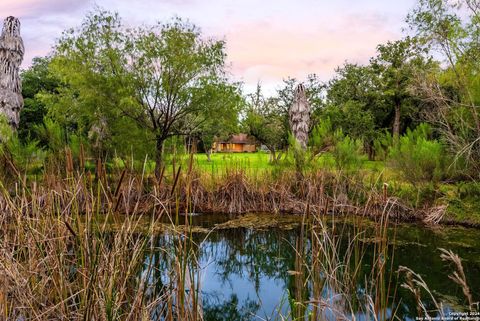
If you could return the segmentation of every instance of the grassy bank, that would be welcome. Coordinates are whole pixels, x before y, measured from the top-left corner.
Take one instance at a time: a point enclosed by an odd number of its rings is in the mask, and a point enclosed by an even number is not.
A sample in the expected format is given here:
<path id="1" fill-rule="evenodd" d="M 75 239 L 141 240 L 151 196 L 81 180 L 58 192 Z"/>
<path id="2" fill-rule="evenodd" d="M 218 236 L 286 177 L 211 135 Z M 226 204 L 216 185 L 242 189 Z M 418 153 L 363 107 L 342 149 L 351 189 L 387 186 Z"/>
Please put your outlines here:
<path id="1" fill-rule="evenodd" d="M 405 180 L 399 172 L 389 166 L 386 161 L 370 161 L 364 156 L 353 171 L 339 171 L 336 166 L 334 156 L 326 152 L 316 159 L 316 166 L 309 173 L 316 172 L 344 177 L 353 185 L 362 185 L 367 190 L 382 194 L 386 192 L 388 196 L 394 197 L 412 212 L 416 212 L 419 217 L 430 208 L 443 208 L 443 215 L 439 222 L 450 224 L 461 224 L 473 226 L 480 226 L 480 184 L 475 182 L 454 181 L 450 182 L 423 182 L 417 185 Z M 216 178 L 230 175 L 233 169 L 240 171 L 249 178 L 268 177 L 279 180 L 292 178 L 286 177 L 280 178 L 281 174 L 286 174 L 292 167 L 292 161 L 278 164 L 271 164 L 268 153 L 241 153 L 237 154 L 227 153 L 219 153 L 211 155 L 211 161 L 208 161 L 207 156 L 203 154 L 196 154 L 194 158 L 196 167 L 200 172 L 208 174 Z"/>
<path id="2" fill-rule="evenodd" d="M 102 209 L 113 207 L 116 212 L 131 213 L 133 204 L 138 201 L 143 212 L 151 211 L 159 202 L 171 209 L 195 212 L 238 213 L 253 212 L 304 213 L 307 209 L 312 212 L 347 213 L 365 216 L 378 216 L 388 204 L 397 210 L 391 215 L 404 220 L 420 220 L 430 224 L 444 223 L 480 226 L 480 184 L 473 182 L 424 181 L 414 182 L 405 179 L 398 170 L 385 161 L 370 161 L 365 157 L 357 158 L 353 166 L 340 166 L 335 155 L 326 152 L 312 159 L 300 174 L 296 169 L 291 155 L 287 155 L 280 161 L 274 164 L 270 162 L 269 154 L 264 152 L 252 153 L 215 153 L 209 162 L 205 154 L 181 155 L 170 155 L 166 158 L 161 177 L 156 179 L 153 172 L 154 163 L 146 157 L 143 163 L 133 160 L 114 158 L 101 162 L 73 157 L 67 148 L 65 153 L 43 163 L 31 162 L 26 166 L 17 166 L 12 159 L 4 159 L 6 170 L 2 172 L 2 184 L 9 193 L 16 193 L 20 183 L 28 192 L 27 197 L 33 198 L 30 191 L 55 191 L 62 196 L 72 183 L 78 187 L 78 194 L 84 202 L 88 202 L 88 193 L 93 188 L 100 191 Z M 134 190 L 127 198 L 124 194 L 125 187 Z M 84 208 L 89 205 L 79 204 Z"/>

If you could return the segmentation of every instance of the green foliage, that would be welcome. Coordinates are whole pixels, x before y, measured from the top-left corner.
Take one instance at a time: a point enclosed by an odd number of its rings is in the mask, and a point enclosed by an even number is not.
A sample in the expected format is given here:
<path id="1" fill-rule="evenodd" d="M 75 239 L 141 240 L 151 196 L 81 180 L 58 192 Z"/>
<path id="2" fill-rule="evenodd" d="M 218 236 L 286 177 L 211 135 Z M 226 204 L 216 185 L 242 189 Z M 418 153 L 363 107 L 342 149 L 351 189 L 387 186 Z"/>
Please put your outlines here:
<path id="1" fill-rule="evenodd" d="M 392 126 L 392 135 L 397 136 L 402 132 L 406 123 L 411 121 L 418 115 L 420 102 L 416 96 L 412 94 L 410 87 L 414 79 L 414 75 L 419 71 L 427 70 L 430 66 L 430 60 L 424 58 L 425 52 L 417 44 L 417 40 L 407 37 L 393 42 L 388 42 L 377 47 L 378 55 L 371 59 L 371 63 L 372 69 L 379 78 L 378 84 L 378 88 L 381 98 L 386 109 L 389 113 L 390 122 Z"/>
<path id="2" fill-rule="evenodd" d="M 324 117 L 330 117 L 335 128 L 342 128 L 344 132 L 354 138 L 359 138 L 370 140 L 372 134 L 378 129 L 387 128 L 390 126 L 389 113 L 387 106 L 383 102 L 379 88 L 380 79 L 371 66 L 362 66 L 347 63 L 343 66 L 336 69 L 336 76 L 328 83 L 327 100 L 327 108 L 323 111 Z"/>
<path id="3" fill-rule="evenodd" d="M 335 161 L 336 167 L 340 170 L 352 171 L 353 170 L 358 170 L 362 162 L 361 154 L 362 148 L 362 144 L 361 140 L 357 139 L 353 139 L 348 136 L 343 136 L 342 132 L 338 131 L 336 134 L 338 140 L 332 153 Z"/>
<path id="4" fill-rule="evenodd" d="M 289 145 L 289 149 L 292 153 L 293 158 L 297 174 L 301 174 L 307 169 L 308 161 L 307 155 L 307 151 L 302 148 L 302 147 L 295 137 L 291 134 L 290 133 L 288 139 Z"/>
<path id="5" fill-rule="evenodd" d="M 213 129 L 214 124 L 209 124 L 205 121 L 211 117 L 238 113 L 236 103 L 227 102 L 225 98 L 236 100 L 237 94 L 235 86 L 229 84 L 224 74 L 225 56 L 224 41 L 217 41 L 203 38 L 201 33 L 197 27 L 180 19 L 175 19 L 170 23 L 158 25 L 152 28 L 144 28 L 138 29 L 128 36 L 131 41 L 131 48 L 128 52 L 128 59 L 131 63 L 127 64 L 129 79 L 132 90 L 132 104 L 127 107 L 127 114 L 141 126 L 145 128 L 155 137 L 156 147 L 156 173 L 159 174 L 162 158 L 163 143 L 171 136 L 190 135 L 203 125 L 205 129 Z"/>
<path id="6" fill-rule="evenodd" d="M 330 152 L 335 163 L 335 167 L 340 170 L 351 170 L 358 169 L 362 162 L 362 140 L 352 138 L 349 136 L 344 134 L 341 128 L 334 130 L 329 117 L 321 121 L 313 130 L 309 140 L 310 151 L 314 156 L 326 152 Z"/>
<path id="7" fill-rule="evenodd" d="M 335 131 L 333 130 L 332 123 L 328 117 L 321 120 L 319 124 L 314 127 L 311 134 L 309 138 L 309 146 L 312 150 L 314 154 L 318 154 L 330 150 L 336 143 Z"/>
<path id="8" fill-rule="evenodd" d="M 198 95 L 202 95 L 203 99 L 197 99 L 205 104 L 204 112 L 199 116 L 204 119 L 197 127 L 192 130 L 192 134 L 199 137 L 203 144 L 205 151 L 209 153 L 216 138 L 221 138 L 226 139 L 232 134 L 238 132 L 238 119 L 240 112 L 244 109 L 245 102 L 238 84 L 229 84 L 225 82 L 217 82 L 209 84 L 198 91 Z"/>
<path id="9" fill-rule="evenodd" d="M 47 57 L 43 58 L 36 57 L 29 68 L 21 73 L 22 85 L 22 95 L 24 99 L 24 107 L 21 111 L 20 116 L 20 121 L 18 131 L 18 135 L 24 143 L 28 139 L 35 140 L 39 139 L 33 129 L 36 125 L 41 124 L 45 115 L 47 114 L 47 107 L 45 103 L 41 98 L 41 94 L 54 94 L 61 85 L 59 80 L 51 72 L 49 66 L 50 62 L 50 58 Z"/>
<path id="10" fill-rule="evenodd" d="M 88 152 L 88 144 L 83 137 L 73 132 L 68 131 L 61 127 L 59 123 L 49 118 L 45 118 L 42 124 L 34 126 L 33 131 L 40 140 L 40 144 L 46 147 L 48 154 L 50 160 L 55 162 L 58 160 L 63 158 L 66 147 L 70 150 L 74 158 L 79 158 L 80 156 L 81 145 L 83 144 L 84 152 Z"/>
<path id="11" fill-rule="evenodd" d="M 333 128 L 341 128 L 344 133 L 350 137 L 367 141 L 371 141 L 375 134 L 376 124 L 372 112 L 365 107 L 364 103 L 352 100 L 349 100 L 337 106 L 332 105 L 328 105 L 322 112 L 320 123 L 324 121 L 326 117 L 331 121 Z"/>
<path id="12" fill-rule="evenodd" d="M 29 141 L 25 143 L 21 141 L 19 137 L 15 134 L 5 143 L 0 147 L 0 153 L 4 156 L 8 157 L 12 162 L 18 171 L 20 171 L 23 173 L 30 173 L 35 172 L 35 167 L 41 167 L 46 156 L 46 154 L 40 147 L 38 141 Z"/>
<path id="13" fill-rule="evenodd" d="M 316 74 L 310 74 L 304 81 L 300 81 L 297 79 L 290 77 L 283 81 L 283 86 L 278 89 L 275 97 L 274 98 L 276 106 L 282 112 L 279 112 L 283 117 L 287 131 L 289 131 L 288 116 L 288 111 L 294 101 L 294 96 L 295 88 L 301 83 L 305 89 L 305 94 L 310 106 L 311 121 L 310 125 L 311 129 L 316 123 L 321 112 L 322 107 L 324 107 L 324 94 L 326 86 L 318 77 Z"/>
<path id="14" fill-rule="evenodd" d="M 33 127 L 34 131 L 39 138 L 42 145 L 48 146 L 48 149 L 55 153 L 60 153 L 67 144 L 67 139 L 66 134 L 64 130 L 58 122 L 56 122 L 49 118 L 45 118 L 42 124 L 36 125 Z"/>
<path id="15" fill-rule="evenodd" d="M 374 149 L 376 158 L 382 160 L 382 161 L 386 161 L 388 157 L 390 149 L 393 145 L 393 136 L 387 131 L 386 131 L 382 134 L 378 134 L 375 140 L 374 141 Z"/>
<path id="16" fill-rule="evenodd" d="M 289 139 L 289 134 L 290 130 L 288 112 L 294 101 L 294 90 L 299 83 L 298 79 L 292 78 L 287 78 L 284 82 L 282 87 L 278 89 L 275 96 L 266 98 L 262 95 L 260 83 L 257 85 L 257 89 L 255 93 L 249 95 L 247 108 L 243 124 L 244 130 L 255 138 L 263 145 L 267 147 L 271 154 L 271 158 L 273 162 L 278 162 L 281 153 L 277 154 L 279 151 L 284 150 L 288 146 L 293 147 L 292 143 Z M 313 128 L 317 121 L 319 113 L 324 101 L 323 94 L 325 87 L 315 74 L 310 74 L 302 84 L 305 88 L 305 93 L 310 105 L 311 117 L 310 127 Z"/>
<path id="17" fill-rule="evenodd" d="M 396 144 L 390 149 L 389 160 L 391 165 L 402 174 L 403 178 L 415 185 L 419 183 L 425 183 L 430 182 L 437 183 L 446 176 L 446 162 L 443 145 L 438 140 L 430 140 L 431 132 L 431 128 L 426 124 L 421 124 L 414 130 L 407 130 L 406 135 L 402 136 Z"/>
<path id="18" fill-rule="evenodd" d="M 479 39 L 480 31 L 478 13 L 478 2 L 467 0 L 452 1 L 440 0 L 418 0 L 417 4 L 408 17 L 407 22 L 425 48 L 442 58 L 446 68 L 435 70 L 434 72 L 421 74 L 419 84 L 416 89 L 420 97 L 431 104 L 425 119 L 434 125 L 451 153 L 455 155 L 455 159 L 462 159 L 466 166 L 464 170 L 465 174 L 478 180 L 480 169 L 480 118 L 478 114 L 479 99 L 479 86 L 478 75 L 480 71 L 478 61 L 480 57 L 480 44 Z"/>
<path id="19" fill-rule="evenodd" d="M 39 95 L 42 101 L 48 108 L 48 116 L 69 133 L 79 134 L 88 142 L 97 157 L 105 157 L 108 153 L 113 154 L 117 152 L 124 156 L 130 154 L 132 146 L 141 148 L 149 138 L 143 129 L 139 128 L 125 113 L 124 105 L 132 102 L 131 95 L 132 90 L 128 84 L 127 66 L 129 45 L 127 36 L 123 30 L 121 20 L 118 15 L 103 11 L 97 10 L 86 16 L 80 28 L 67 30 L 57 43 L 49 68 L 51 73 L 63 83 L 54 93 L 43 93 Z"/>
<path id="20" fill-rule="evenodd" d="M 266 98 L 262 95 L 260 83 L 259 85 L 258 83 L 256 92 L 248 97 L 246 113 L 242 123 L 243 128 L 245 132 L 254 137 L 262 144 L 266 146 L 273 157 L 272 161 L 276 162 L 275 152 L 285 148 L 288 144 L 288 134 L 289 130 L 288 123 L 288 116 L 286 111 L 278 106 L 276 99 Z"/>
<path id="21" fill-rule="evenodd" d="M 39 145 L 38 141 L 31 140 L 27 142 L 23 142 L 19 137 L 18 134 L 13 132 L 4 117 L 0 117 L 0 161 L 6 165 L 8 163 L 9 166 L 13 165 L 18 172 L 13 174 L 27 173 L 28 171 L 32 172 L 34 169 L 34 165 L 40 166 L 45 158 L 45 154 Z M 5 168 L 1 168 L 12 174 L 12 168 L 8 166 Z"/>
<path id="22" fill-rule="evenodd" d="M 204 39 L 197 27 L 180 19 L 175 19 L 168 23 L 159 23 L 154 26 L 127 29 L 118 14 L 97 10 L 88 14 L 79 28 L 66 31 L 57 44 L 49 69 L 64 84 L 54 93 L 43 93 L 41 97 L 44 104 L 48 106 L 48 116 L 70 133 L 77 134 L 87 140 L 96 157 L 106 158 L 108 154 L 123 157 L 133 155 L 141 159 L 147 154 L 156 153 L 157 168 L 161 162 L 164 142 L 174 136 L 198 136 L 207 146 L 211 146 L 214 137 L 234 131 L 242 103 L 239 86 L 228 82 L 224 70 L 225 53 L 224 42 Z"/>
<path id="23" fill-rule="evenodd" d="M 415 39 L 407 38 L 401 40 L 377 46 L 378 55 L 371 59 L 370 64 L 363 66 L 347 63 L 336 70 L 337 76 L 328 83 L 326 108 L 322 109 L 320 113 L 320 121 L 326 118 L 330 119 L 334 128 L 341 128 L 345 134 L 354 139 L 359 139 L 363 141 L 365 149 L 368 153 L 369 159 L 373 160 L 374 141 L 385 131 L 399 133 L 409 126 L 415 125 L 422 104 L 409 88 L 417 71 L 427 68 L 429 60 L 424 58 L 424 54 L 416 45 Z"/>

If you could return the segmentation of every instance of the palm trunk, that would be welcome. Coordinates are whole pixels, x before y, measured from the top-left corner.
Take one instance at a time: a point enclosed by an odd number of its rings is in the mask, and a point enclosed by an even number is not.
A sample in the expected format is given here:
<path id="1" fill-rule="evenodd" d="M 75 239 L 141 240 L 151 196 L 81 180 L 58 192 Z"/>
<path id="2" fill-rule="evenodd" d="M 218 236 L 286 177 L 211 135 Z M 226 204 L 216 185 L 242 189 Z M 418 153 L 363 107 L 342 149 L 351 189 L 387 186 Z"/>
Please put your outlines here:
<path id="1" fill-rule="evenodd" d="M 290 129 L 294 137 L 301 146 L 303 150 L 306 150 L 308 142 L 308 137 L 310 118 L 310 106 L 306 97 L 305 90 L 304 86 L 300 83 L 295 90 L 294 101 L 292 105 L 289 110 L 289 121 Z"/>
<path id="2" fill-rule="evenodd" d="M 24 46 L 22 38 L 20 36 L 20 23 L 18 19 L 10 16 L 5 19 L 0 39 L 0 99 L 2 103 L 0 107 L 0 115 L 3 115 L 13 129 L 17 129 L 19 125 L 20 110 L 23 108 L 23 102 L 21 82 L 19 72 L 19 68 L 24 56 Z"/>

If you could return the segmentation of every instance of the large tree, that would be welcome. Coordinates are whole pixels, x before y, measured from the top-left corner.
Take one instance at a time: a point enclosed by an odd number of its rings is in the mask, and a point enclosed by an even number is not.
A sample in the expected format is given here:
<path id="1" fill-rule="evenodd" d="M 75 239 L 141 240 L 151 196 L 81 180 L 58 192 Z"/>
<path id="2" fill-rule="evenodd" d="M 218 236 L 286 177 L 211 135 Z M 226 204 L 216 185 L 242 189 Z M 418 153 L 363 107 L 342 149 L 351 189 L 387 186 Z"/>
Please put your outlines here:
<path id="1" fill-rule="evenodd" d="M 225 89 L 221 84 L 225 82 L 224 76 L 225 50 L 223 41 L 209 40 L 204 39 L 197 27 L 178 19 L 171 23 L 158 25 L 152 28 L 136 30 L 131 36 L 134 40 L 132 44 L 129 58 L 131 62 L 128 72 L 130 76 L 134 94 L 131 108 L 126 113 L 147 129 L 155 136 L 156 150 L 156 175 L 161 171 L 163 143 L 170 137 L 178 135 L 189 135 L 206 121 L 210 114 L 215 113 L 218 117 L 221 112 L 229 113 L 224 107 L 231 107 L 231 104 L 220 104 L 213 101 L 205 102 L 205 92 Z M 210 99 L 223 99 L 222 95 L 209 94 Z"/>
<path id="2" fill-rule="evenodd" d="M 416 72 L 428 66 L 428 60 L 424 59 L 421 51 L 414 40 L 409 37 L 404 39 L 391 42 L 377 46 L 378 55 L 371 60 L 372 68 L 379 78 L 377 84 L 386 108 L 393 115 L 392 128 L 392 135 L 397 138 L 400 136 L 402 117 L 416 109 L 418 110 L 419 101 L 411 92 L 410 88 Z"/>
<path id="3" fill-rule="evenodd" d="M 409 15 L 407 21 L 412 30 L 425 46 L 431 52 L 437 57 L 443 58 L 443 70 L 427 71 L 417 75 L 414 88 L 424 101 L 430 106 L 424 114 L 426 120 L 433 124 L 440 133 L 450 149 L 457 156 L 455 160 L 464 160 L 470 169 L 469 173 L 477 178 L 480 168 L 480 88 L 479 74 L 480 70 L 479 62 L 480 56 L 480 2 L 476 0 L 461 0 L 457 1 L 437 0 L 418 0 L 417 5 Z"/>
<path id="4" fill-rule="evenodd" d="M 411 90 L 411 86 L 416 73 L 420 70 L 430 66 L 430 60 L 423 57 L 423 51 L 416 46 L 416 41 L 407 38 L 393 42 L 388 42 L 377 47 L 378 54 L 370 60 L 368 65 L 360 65 L 347 63 L 336 70 L 337 74 L 328 84 L 326 108 L 321 113 L 322 117 L 329 117 L 333 126 L 342 128 L 344 133 L 354 138 L 362 139 L 370 158 L 374 158 L 373 144 L 378 135 L 387 131 L 391 132 L 394 137 L 398 137 L 407 127 L 412 125 L 417 120 L 419 111 L 423 108 L 423 104 Z"/>
<path id="5" fill-rule="evenodd" d="M 88 140 L 96 157 L 104 158 L 110 153 L 117 152 L 126 155 L 134 146 L 136 152 L 140 153 L 139 148 L 144 146 L 143 141 L 152 139 L 151 135 L 140 128 L 123 112 L 125 105 L 131 105 L 133 93 L 127 70 L 130 40 L 123 29 L 120 16 L 99 10 L 88 14 L 79 28 L 72 29 L 65 31 L 55 47 L 49 69 L 62 83 L 55 93 L 41 95 L 42 100 L 48 107 L 48 116 L 70 132 L 74 131 L 79 133 Z"/>
<path id="6" fill-rule="evenodd" d="M 342 128 L 343 133 L 355 139 L 360 139 L 364 141 L 365 148 L 370 158 L 374 157 L 373 148 L 373 143 L 377 135 L 382 132 L 390 126 L 389 113 L 379 88 L 379 78 L 377 74 L 370 65 L 364 66 L 349 63 L 345 63 L 344 65 L 336 69 L 336 75 L 328 84 L 326 106 L 321 112 L 320 116 L 323 120 L 328 118 L 334 129 Z"/>
<path id="7" fill-rule="evenodd" d="M 178 18 L 169 23 L 133 29 L 126 29 L 118 15 L 103 11 L 97 11 L 88 15 L 80 28 L 66 32 L 57 45 L 53 65 L 60 76 L 68 85 L 66 91 L 57 96 L 57 116 L 66 118 L 66 122 L 76 122 L 76 126 L 88 131 L 90 137 L 100 144 L 108 142 L 114 146 L 120 143 L 114 139 L 127 133 L 133 136 L 140 128 L 144 133 L 144 140 L 153 141 L 156 162 L 155 173 L 159 175 L 162 164 L 164 143 L 170 137 L 180 135 L 192 135 L 213 115 L 220 117 L 222 113 L 229 116 L 233 105 L 229 103 L 218 103 L 227 97 L 223 94 L 228 86 L 224 71 L 225 57 L 224 42 L 204 38 L 197 27 Z M 60 106 L 65 106 L 68 110 L 61 110 Z M 70 105 L 66 106 L 65 101 L 71 101 Z M 206 101 L 207 95 L 212 100 Z M 217 90 L 220 94 L 213 94 Z"/>
<path id="8" fill-rule="evenodd" d="M 211 162 L 211 155 L 213 144 L 216 139 L 226 139 L 232 134 L 238 132 L 239 116 L 245 106 L 245 102 L 238 84 L 230 84 L 223 82 L 218 83 L 213 83 L 206 87 L 203 87 L 199 94 L 203 95 L 203 99 L 199 99 L 199 103 L 205 104 L 205 111 L 200 115 L 201 119 L 195 124 L 196 128 L 192 128 L 192 134 L 200 139 L 207 156 L 207 160 Z"/>
<path id="9" fill-rule="evenodd" d="M 263 95 L 261 85 L 258 84 L 255 92 L 247 96 L 247 109 L 242 123 L 245 131 L 268 149 L 270 153 L 270 158 L 273 163 L 278 161 L 282 154 L 277 152 L 282 150 L 288 146 L 288 115 L 286 110 L 279 106 L 278 99 L 273 97 L 268 98 Z"/>

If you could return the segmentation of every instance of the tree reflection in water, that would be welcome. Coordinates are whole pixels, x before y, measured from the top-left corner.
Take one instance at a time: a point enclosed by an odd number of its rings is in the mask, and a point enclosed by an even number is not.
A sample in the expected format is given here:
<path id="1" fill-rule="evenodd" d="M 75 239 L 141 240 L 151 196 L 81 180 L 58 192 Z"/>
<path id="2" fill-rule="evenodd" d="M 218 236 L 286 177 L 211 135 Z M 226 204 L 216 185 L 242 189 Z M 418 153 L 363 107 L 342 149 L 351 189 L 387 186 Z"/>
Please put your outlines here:
<path id="1" fill-rule="evenodd" d="M 324 283 L 320 267 L 313 262 L 311 253 L 317 253 L 318 249 L 310 243 L 307 231 L 302 235 L 300 229 L 286 230 L 273 229 L 265 230 L 258 230 L 243 228 L 215 230 L 208 234 L 193 232 L 187 246 L 191 257 L 197 258 L 188 264 L 194 279 L 199 281 L 201 306 L 204 320 L 277 320 L 280 313 L 290 320 L 305 320 L 308 315 L 314 319 L 330 319 L 328 313 L 321 316 L 315 305 L 306 303 L 312 298 L 325 298 L 333 302 L 337 300 L 335 290 Z M 478 259 L 480 254 L 478 238 L 474 236 L 461 242 L 464 246 L 452 246 L 451 234 L 440 235 L 422 228 L 404 227 L 398 229 L 395 242 L 389 245 L 389 254 L 395 249 L 395 255 L 385 258 L 390 261 L 386 265 L 385 278 L 393 278 L 392 284 L 398 286 L 390 292 L 389 303 L 396 294 L 396 301 L 401 303 L 397 306 L 388 306 L 383 312 L 383 317 L 387 319 L 391 317 L 393 309 L 397 309 L 397 316 L 401 319 L 412 320 L 416 317 L 415 300 L 406 290 L 399 287 L 396 272 L 399 265 L 405 265 L 422 274 L 433 290 L 440 294 L 454 293 L 458 299 L 447 301 L 451 306 L 463 305 L 461 291 L 446 277 L 450 272 L 437 254 L 437 248 L 441 246 L 453 249 L 461 256 L 465 258 L 465 267 L 474 294 L 478 294 L 480 289 L 480 263 Z M 159 294 L 167 294 L 175 288 L 174 275 L 174 268 L 178 253 L 174 250 L 177 237 L 169 235 L 159 235 L 151 239 L 155 246 L 147 256 L 145 265 L 152 263 L 153 268 L 150 272 L 144 271 L 142 275 L 149 285 L 147 296 L 155 297 Z M 375 259 L 375 243 L 368 243 L 367 233 L 362 244 L 365 248 L 353 291 L 361 298 L 366 291 L 365 282 L 371 272 L 372 263 Z M 338 308 L 353 312 L 357 320 L 366 320 L 365 311 L 360 308 L 364 303 L 353 299 L 347 303 L 344 298 L 334 303 Z M 158 315 L 151 317 L 157 320 L 162 320 L 167 307 L 163 306 L 158 308 Z M 425 305 L 430 308 L 431 303 L 427 301 Z M 422 261 L 413 260 L 414 256 Z"/>

